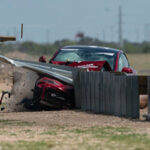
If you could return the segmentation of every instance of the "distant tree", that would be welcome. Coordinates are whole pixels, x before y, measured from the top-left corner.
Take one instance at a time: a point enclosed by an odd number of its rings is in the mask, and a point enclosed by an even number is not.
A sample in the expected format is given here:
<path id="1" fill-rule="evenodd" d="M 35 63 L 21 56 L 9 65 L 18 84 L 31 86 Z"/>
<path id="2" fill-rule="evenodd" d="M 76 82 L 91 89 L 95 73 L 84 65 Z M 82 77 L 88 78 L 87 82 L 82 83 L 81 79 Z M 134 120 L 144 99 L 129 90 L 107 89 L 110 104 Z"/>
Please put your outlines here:
<path id="1" fill-rule="evenodd" d="M 66 39 L 55 41 L 54 43 L 50 44 L 41 44 L 29 41 L 28 41 L 21 43 L 17 42 L 13 44 L 14 43 L 5 43 L 0 45 L 0 53 L 3 54 L 17 50 L 32 55 L 38 56 L 43 55 L 52 56 L 58 49 L 68 45 L 93 45 L 109 47 L 114 48 L 119 48 L 119 46 L 117 43 L 113 42 L 104 42 L 98 39 L 86 36 L 81 36 L 83 37 L 78 40 L 79 41 Z M 126 40 L 124 40 L 124 48 L 123 46 L 122 50 L 128 53 L 150 53 L 150 42 L 136 43 L 130 42 Z"/>

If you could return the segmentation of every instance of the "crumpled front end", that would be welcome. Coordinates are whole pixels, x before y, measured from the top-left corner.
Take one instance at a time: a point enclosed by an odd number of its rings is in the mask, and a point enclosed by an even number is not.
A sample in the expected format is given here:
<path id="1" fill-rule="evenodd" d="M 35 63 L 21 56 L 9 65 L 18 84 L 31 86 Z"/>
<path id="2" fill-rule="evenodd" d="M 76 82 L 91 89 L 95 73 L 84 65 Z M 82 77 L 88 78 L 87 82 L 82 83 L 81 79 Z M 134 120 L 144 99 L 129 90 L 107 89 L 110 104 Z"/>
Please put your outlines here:
<path id="1" fill-rule="evenodd" d="M 112 71 L 111 67 L 110 66 L 107 61 L 88 61 L 74 62 L 63 62 L 55 61 L 51 61 L 52 64 L 63 65 L 64 65 L 77 68 L 83 68 L 87 70 L 88 71 Z"/>
<path id="2" fill-rule="evenodd" d="M 44 78 L 39 79 L 36 83 L 35 87 L 33 91 L 34 92 L 32 101 L 33 105 L 41 104 L 52 108 L 72 108 L 74 105 L 74 96 L 73 87 L 69 85 L 67 85 L 57 80 L 50 78 L 46 77 L 42 77 Z"/>

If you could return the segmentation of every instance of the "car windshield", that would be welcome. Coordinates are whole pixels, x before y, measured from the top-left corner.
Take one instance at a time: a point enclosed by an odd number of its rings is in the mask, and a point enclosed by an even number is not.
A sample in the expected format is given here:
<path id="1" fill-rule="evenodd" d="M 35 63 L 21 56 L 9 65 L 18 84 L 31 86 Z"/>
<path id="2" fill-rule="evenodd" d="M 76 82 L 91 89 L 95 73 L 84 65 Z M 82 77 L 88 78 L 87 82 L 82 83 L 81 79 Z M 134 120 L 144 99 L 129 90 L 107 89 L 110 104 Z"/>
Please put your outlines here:
<path id="1" fill-rule="evenodd" d="M 67 61 L 73 62 L 90 61 L 106 61 L 108 62 L 112 69 L 114 69 L 116 54 L 113 52 L 107 52 L 106 50 L 102 49 L 85 49 L 81 48 L 83 49 L 61 49 L 58 54 L 57 54 L 53 60 L 56 61 L 66 62 Z"/>

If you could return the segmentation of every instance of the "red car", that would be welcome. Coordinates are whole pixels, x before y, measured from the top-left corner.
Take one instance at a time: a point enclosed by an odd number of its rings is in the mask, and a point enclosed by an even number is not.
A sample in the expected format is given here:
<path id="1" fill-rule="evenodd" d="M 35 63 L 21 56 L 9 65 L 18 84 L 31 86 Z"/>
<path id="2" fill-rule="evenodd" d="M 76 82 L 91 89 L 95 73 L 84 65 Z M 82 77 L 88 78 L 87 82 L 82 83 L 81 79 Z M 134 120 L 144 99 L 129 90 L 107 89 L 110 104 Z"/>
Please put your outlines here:
<path id="1" fill-rule="evenodd" d="M 109 71 L 120 72 L 124 72 L 128 74 L 136 74 L 136 71 L 132 68 L 131 67 L 125 54 L 123 51 L 110 48 L 93 46 L 65 46 L 57 51 L 49 62 L 50 63 L 52 64 L 65 65 L 73 67 L 83 68 L 87 70 L 88 71 Z M 59 108 L 69 108 L 74 106 L 74 95 L 73 86 L 65 83 L 54 78 L 44 77 L 39 79 L 36 83 L 34 91 L 34 95 L 32 101 L 29 102 L 25 105 L 29 108 L 38 108 L 39 104 L 44 104 L 45 106 Z M 41 56 L 39 60 L 42 62 L 46 62 L 45 57 Z"/>
<path id="2" fill-rule="evenodd" d="M 98 66 L 94 68 L 99 68 L 97 69 L 92 69 L 95 71 L 100 71 L 101 67 L 99 66 L 103 66 L 103 62 L 107 62 L 111 68 L 112 71 L 117 72 L 123 72 L 136 74 L 136 71 L 130 67 L 127 57 L 123 51 L 111 48 L 102 47 L 92 46 L 67 46 L 63 48 L 58 50 L 54 55 L 50 61 L 50 63 L 55 64 L 64 65 L 68 65 L 74 67 L 81 66 L 79 67 L 85 66 L 86 68 L 90 68 L 90 66 Z M 111 69 L 107 66 L 109 70 Z M 91 64 L 92 65 L 87 65 L 87 64 Z"/>

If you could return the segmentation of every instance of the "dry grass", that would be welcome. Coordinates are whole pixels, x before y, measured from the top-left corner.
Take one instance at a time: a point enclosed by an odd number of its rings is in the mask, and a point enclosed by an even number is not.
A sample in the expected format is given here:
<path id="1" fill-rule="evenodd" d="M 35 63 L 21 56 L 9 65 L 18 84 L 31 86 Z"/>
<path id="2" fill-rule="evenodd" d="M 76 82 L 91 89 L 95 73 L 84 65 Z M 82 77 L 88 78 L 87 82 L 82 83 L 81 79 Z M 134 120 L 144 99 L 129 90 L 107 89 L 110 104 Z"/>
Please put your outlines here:
<path id="1" fill-rule="evenodd" d="M 46 150 L 50 149 L 55 150 L 74 150 L 78 149 L 85 150 L 97 150 L 101 149 L 114 150 L 122 150 L 126 149 L 131 150 L 148 150 L 150 146 L 150 127 L 148 122 L 141 121 L 135 120 L 131 120 L 117 117 L 100 115 L 92 114 L 76 111 L 50 111 L 44 112 L 28 112 L 6 113 L 0 112 L 0 147 L 5 150 L 19 150 L 20 148 L 26 150 L 30 150 L 34 149 L 41 150 Z"/>
<path id="2" fill-rule="evenodd" d="M 145 75 L 150 75 L 150 54 L 129 54 L 127 55 L 131 66 L 137 70 L 138 72 L 138 74 Z"/>
<path id="3" fill-rule="evenodd" d="M 9 125 L 5 119 L 4 123 L 6 126 L 2 128 L 0 128 L 0 147 L 5 150 L 17 150 L 21 149 L 28 150 L 35 150 L 33 149 L 42 150 L 60 150 L 58 149 L 65 150 L 74 150 L 78 149 L 85 150 L 97 150 L 101 149 L 114 150 L 126 150 L 124 149 L 133 150 L 149 150 L 150 144 L 150 139 L 148 134 L 140 132 L 134 128 L 134 129 L 126 127 L 110 127 L 112 126 L 100 127 L 97 126 L 93 127 L 87 127 L 85 128 L 81 127 L 77 127 L 57 126 L 39 126 L 35 124 L 33 125 L 28 124 L 23 122 L 20 126 L 20 124 L 14 124 L 15 121 L 11 120 L 8 120 L 9 123 L 12 122 L 10 130 Z M 1 119 L 0 125 L 1 123 L 3 124 Z"/>

